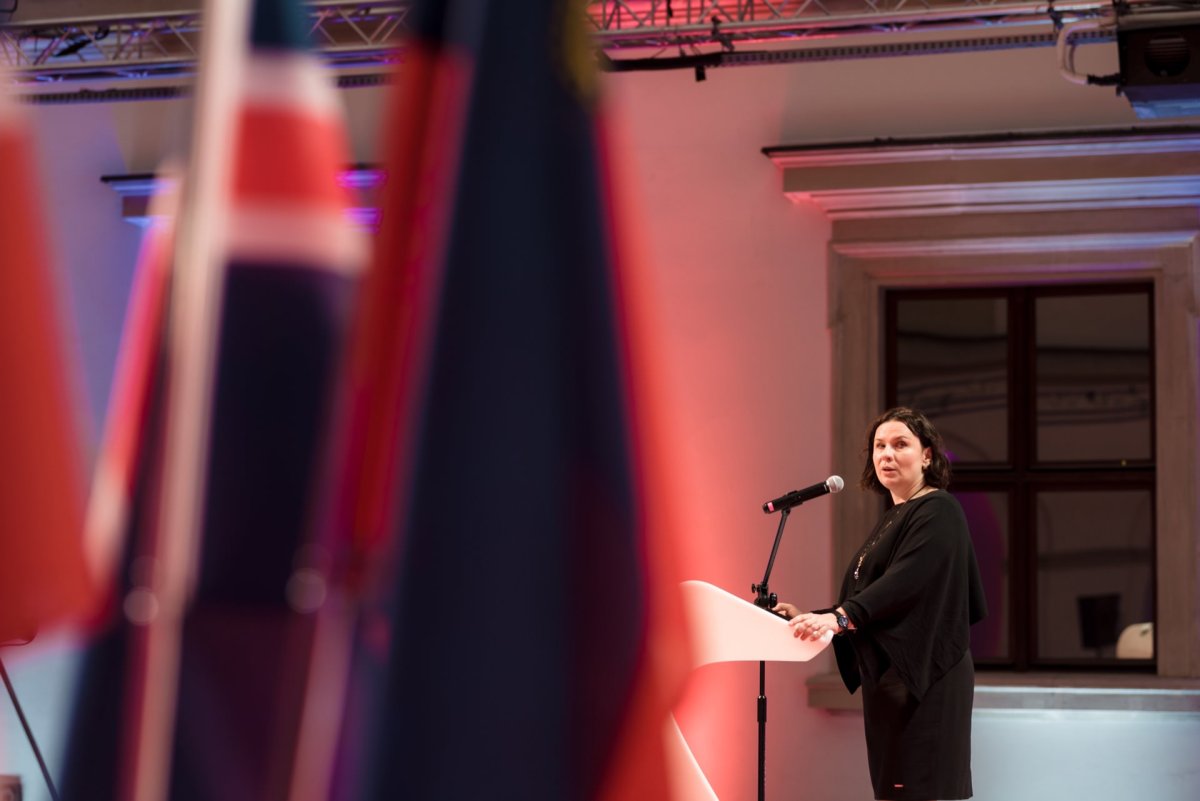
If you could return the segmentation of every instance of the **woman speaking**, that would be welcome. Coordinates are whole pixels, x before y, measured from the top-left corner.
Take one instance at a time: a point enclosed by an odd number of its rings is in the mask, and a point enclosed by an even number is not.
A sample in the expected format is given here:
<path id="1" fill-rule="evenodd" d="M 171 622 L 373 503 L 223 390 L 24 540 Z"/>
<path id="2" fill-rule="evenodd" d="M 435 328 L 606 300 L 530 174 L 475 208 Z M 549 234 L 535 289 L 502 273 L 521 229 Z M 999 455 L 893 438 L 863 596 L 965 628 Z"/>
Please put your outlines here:
<path id="1" fill-rule="evenodd" d="M 922 413 L 902 407 L 887 411 L 871 424 L 860 487 L 889 496 L 892 503 L 848 565 L 835 608 L 801 613 L 793 604 L 781 603 L 774 610 L 788 618 L 800 639 L 816 639 L 832 629 L 839 672 L 851 694 L 861 686 L 869 769 L 876 799 L 895 801 L 946 801 L 971 798 L 970 737 L 975 672 L 969 649 L 969 626 L 986 616 L 986 604 L 975 555 L 962 508 L 946 490 L 950 471 L 939 433 Z"/>

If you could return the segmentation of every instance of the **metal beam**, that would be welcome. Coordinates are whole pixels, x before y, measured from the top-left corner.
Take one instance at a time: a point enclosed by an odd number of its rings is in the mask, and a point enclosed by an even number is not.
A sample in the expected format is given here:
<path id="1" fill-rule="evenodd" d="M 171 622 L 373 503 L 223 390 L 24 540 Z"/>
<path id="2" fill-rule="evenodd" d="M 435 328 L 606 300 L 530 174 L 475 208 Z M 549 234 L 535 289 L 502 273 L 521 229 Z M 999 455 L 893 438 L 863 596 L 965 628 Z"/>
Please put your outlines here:
<path id="1" fill-rule="evenodd" d="M 1114 16 L 1112 0 L 1048 0 L 1039 3 L 1016 0 L 589 0 L 584 9 L 596 46 L 615 62 L 646 48 L 693 56 L 722 52 L 724 65 L 887 56 L 1046 45 L 1063 22 Z M 0 29 L 0 65 L 6 65 L 12 80 L 25 85 L 82 81 L 103 82 L 191 75 L 194 70 L 202 19 L 199 11 L 175 11 L 163 13 L 17 21 Z M 380 72 L 397 58 L 412 0 L 372 3 L 361 0 L 318 0 L 309 3 L 314 40 L 332 67 L 342 72 Z M 1173 0 L 1121 0 L 1122 10 L 1180 8 Z M 767 43 L 768 50 L 754 52 L 748 43 Z"/>
<path id="2" fill-rule="evenodd" d="M 598 44 L 607 50 L 624 48 L 714 44 L 725 45 L 746 41 L 792 40 L 850 34 L 897 33 L 944 30 L 990 29 L 1034 25 L 1045 26 L 1064 18 L 1079 19 L 1101 15 L 1112 7 L 1108 0 L 1082 0 L 1058 2 L 1023 2 L 1015 0 L 770 0 L 595 0 L 587 6 Z"/>

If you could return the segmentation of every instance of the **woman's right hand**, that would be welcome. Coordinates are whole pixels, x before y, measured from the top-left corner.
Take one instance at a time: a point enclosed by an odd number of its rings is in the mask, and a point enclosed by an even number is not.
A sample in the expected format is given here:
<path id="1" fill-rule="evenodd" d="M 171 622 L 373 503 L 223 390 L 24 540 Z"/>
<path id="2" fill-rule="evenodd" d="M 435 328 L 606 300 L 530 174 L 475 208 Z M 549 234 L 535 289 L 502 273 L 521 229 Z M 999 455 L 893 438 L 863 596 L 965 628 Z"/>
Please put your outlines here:
<path id="1" fill-rule="evenodd" d="M 789 603 L 784 602 L 780 602 L 770 610 L 789 620 L 790 620 L 800 614 L 800 610 L 795 606 Z"/>

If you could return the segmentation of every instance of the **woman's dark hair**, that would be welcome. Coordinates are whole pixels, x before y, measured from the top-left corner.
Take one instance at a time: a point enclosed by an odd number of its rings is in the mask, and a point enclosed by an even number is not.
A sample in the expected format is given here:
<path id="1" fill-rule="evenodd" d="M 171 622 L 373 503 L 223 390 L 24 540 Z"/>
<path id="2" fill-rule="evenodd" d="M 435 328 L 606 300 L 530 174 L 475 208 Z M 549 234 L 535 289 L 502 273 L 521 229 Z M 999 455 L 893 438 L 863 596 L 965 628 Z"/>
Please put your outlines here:
<path id="1" fill-rule="evenodd" d="M 942 438 L 930 421 L 922 413 L 907 407 L 895 407 L 883 413 L 870 426 L 867 433 L 865 452 L 866 461 L 860 480 L 860 488 L 867 490 L 872 490 L 882 494 L 887 494 L 886 488 L 879 482 L 875 470 L 873 458 L 873 450 L 875 434 L 879 426 L 890 421 L 901 421 L 919 440 L 922 448 L 928 447 L 931 451 L 931 462 L 924 470 L 924 481 L 927 486 L 945 489 L 950 481 L 950 464 L 945 454 Z"/>

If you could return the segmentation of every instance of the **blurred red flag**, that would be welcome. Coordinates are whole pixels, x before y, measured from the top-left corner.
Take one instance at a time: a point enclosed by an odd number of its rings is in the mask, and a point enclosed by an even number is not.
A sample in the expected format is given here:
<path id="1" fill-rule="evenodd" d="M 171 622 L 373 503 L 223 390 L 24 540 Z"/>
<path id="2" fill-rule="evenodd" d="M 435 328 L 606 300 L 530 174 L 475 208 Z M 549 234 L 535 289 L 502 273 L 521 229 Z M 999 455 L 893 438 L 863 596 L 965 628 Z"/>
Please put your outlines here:
<path id="1" fill-rule="evenodd" d="M 84 613 L 92 598 L 92 584 L 82 550 L 82 513 L 84 493 L 75 408 L 72 402 L 52 276 L 40 216 L 41 206 L 33 169 L 33 153 L 16 103 L 0 94 L 0 189 L 8 200 L 0 217 L 0 296 L 6 305 L 0 318 L 0 444 L 0 643 L 27 641 L 42 626 Z"/>

